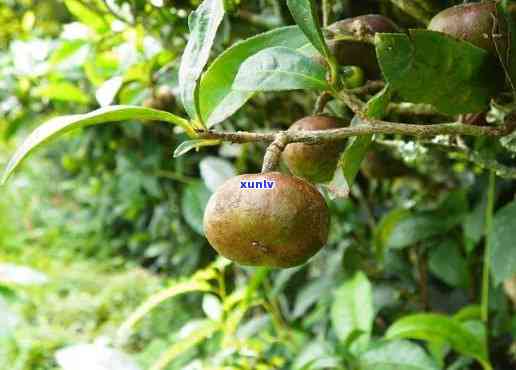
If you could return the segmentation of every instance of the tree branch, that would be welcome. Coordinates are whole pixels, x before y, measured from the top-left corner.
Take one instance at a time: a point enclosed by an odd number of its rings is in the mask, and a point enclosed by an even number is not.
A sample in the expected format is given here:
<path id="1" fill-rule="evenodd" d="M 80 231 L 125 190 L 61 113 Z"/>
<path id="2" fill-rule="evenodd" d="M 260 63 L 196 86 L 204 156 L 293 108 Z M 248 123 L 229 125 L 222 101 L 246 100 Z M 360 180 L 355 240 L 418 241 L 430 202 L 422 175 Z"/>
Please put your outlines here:
<path id="1" fill-rule="evenodd" d="M 400 135 L 413 136 L 418 138 L 431 137 L 439 135 L 456 135 L 502 137 L 511 133 L 516 129 L 516 122 L 512 122 L 499 126 L 480 126 L 468 125 L 457 122 L 425 125 L 410 124 L 389 122 L 373 119 L 366 119 L 366 124 L 329 130 L 308 131 L 304 130 L 281 131 L 275 132 L 247 132 L 243 131 L 235 132 L 224 132 L 209 130 L 196 130 L 199 139 L 219 139 L 225 141 L 236 143 L 259 142 L 273 142 L 280 134 L 285 136 L 288 143 L 299 142 L 313 144 L 332 142 L 343 140 L 355 136 L 360 136 L 374 134 L 396 134 Z"/>
<path id="2" fill-rule="evenodd" d="M 266 151 L 263 161 L 262 169 L 262 173 L 274 171 L 277 167 L 282 153 L 289 141 L 287 135 L 283 132 L 279 132 L 274 140 L 269 146 Z"/>

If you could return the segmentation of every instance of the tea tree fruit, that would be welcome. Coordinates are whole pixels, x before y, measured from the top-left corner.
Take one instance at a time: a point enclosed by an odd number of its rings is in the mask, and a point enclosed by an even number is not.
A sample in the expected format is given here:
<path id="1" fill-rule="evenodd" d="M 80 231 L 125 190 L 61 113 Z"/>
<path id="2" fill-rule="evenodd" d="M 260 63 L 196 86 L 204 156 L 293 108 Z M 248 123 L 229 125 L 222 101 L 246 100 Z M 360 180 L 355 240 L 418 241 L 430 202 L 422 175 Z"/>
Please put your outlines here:
<path id="1" fill-rule="evenodd" d="M 340 65 L 351 65 L 358 66 L 364 70 L 365 76 L 369 79 L 377 79 L 381 77 L 381 72 L 377 60 L 374 44 L 365 41 L 351 40 L 350 36 L 358 38 L 367 36 L 371 37 L 378 33 L 401 32 L 398 26 L 388 18 L 381 15 L 376 15 L 372 14 L 360 16 L 339 21 L 332 24 L 327 29 L 330 35 L 328 45 Z"/>
<path id="2" fill-rule="evenodd" d="M 329 212 L 324 199 L 315 187 L 302 179 L 277 172 L 270 172 L 263 174 L 247 174 L 231 178 L 221 185 L 211 197 L 207 205 L 204 216 L 204 231 L 209 242 L 218 253 L 242 265 L 255 265 L 285 268 L 303 264 L 326 244 L 329 226 Z M 254 186 L 258 184 L 272 184 L 272 186 Z"/>
<path id="3" fill-rule="evenodd" d="M 442 32 L 461 40 L 467 41 L 497 56 L 496 46 L 493 37 L 493 32 L 498 34 L 496 43 L 502 53 L 506 48 L 507 36 L 504 30 L 505 24 L 501 17 L 496 17 L 497 13 L 495 0 L 490 2 L 464 4 L 448 8 L 440 12 L 433 18 L 428 26 L 429 30 Z"/>
<path id="4" fill-rule="evenodd" d="M 288 144 L 285 149 L 282 156 L 292 174 L 306 179 L 314 183 L 326 182 L 331 180 L 337 165 L 340 153 L 344 148 L 343 142 L 333 142 L 322 144 L 312 144 L 296 143 Z M 335 129 L 339 127 L 339 122 L 336 118 L 325 116 L 309 116 L 296 121 L 288 130 L 322 130 Z"/>

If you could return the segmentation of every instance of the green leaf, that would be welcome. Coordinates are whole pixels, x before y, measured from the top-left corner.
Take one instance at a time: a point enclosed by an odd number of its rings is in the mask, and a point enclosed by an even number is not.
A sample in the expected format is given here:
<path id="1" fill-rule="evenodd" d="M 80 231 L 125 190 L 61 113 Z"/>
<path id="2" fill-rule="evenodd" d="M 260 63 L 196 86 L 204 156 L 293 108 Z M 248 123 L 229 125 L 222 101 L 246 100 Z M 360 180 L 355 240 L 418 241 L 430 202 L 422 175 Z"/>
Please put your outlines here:
<path id="1" fill-rule="evenodd" d="M 446 232 L 462 222 L 465 215 L 467 203 L 464 192 L 459 191 L 450 193 L 447 199 L 441 204 L 439 208 L 433 211 L 416 211 L 396 210 L 392 211 L 385 215 L 378 225 L 375 234 L 375 243 L 380 256 L 383 255 L 383 251 L 387 248 L 401 249 L 412 245 L 418 242 Z"/>
<path id="2" fill-rule="evenodd" d="M 202 119 L 199 113 L 198 92 L 198 81 L 208 60 L 215 38 L 218 28 L 224 17 L 224 7 L 223 0 L 204 0 L 198 8 L 190 15 L 189 20 L 190 36 L 182 57 L 179 72 L 179 76 L 180 94 L 184 107 L 191 119 Z"/>
<path id="3" fill-rule="evenodd" d="M 440 370 L 437 365 L 419 345 L 405 340 L 395 340 L 393 341 L 383 342 L 361 355 L 359 359 L 359 366 L 360 370 Z"/>
<path id="4" fill-rule="evenodd" d="M 190 227 L 200 235 L 204 235 L 203 226 L 203 217 L 205 209 L 211 194 L 208 188 L 201 181 L 197 181 L 186 186 L 182 195 L 181 204 L 183 216 Z"/>
<path id="5" fill-rule="evenodd" d="M 513 201 L 498 211 L 494 217 L 492 230 L 488 238 L 490 246 L 491 271 L 496 285 L 500 283 L 516 274 L 516 250 L 514 240 L 514 235 L 516 228 L 516 201 Z"/>
<path id="6" fill-rule="evenodd" d="M 221 185 L 227 180 L 237 175 L 237 172 L 232 163 L 228 160 L 217 157 L 212 156 L 208 156 L 203 158 L 199 164 L 200 174 L 205 184 L 210 191 L 215 192 L 217 188 Z"/>
<path id="7" fill-rule="evenodd" d="M 423 340 L 431 342 L 439 342 L 446 341 L 452 348 L 463 355 L 472 357 L 476 359 L 485 366 L 489 363 L 485 345 L 482 340 L 478 338 L 468 330 L 462 326 L 460 322 L 446 316 L 437 314 L 417 314 L 404 317 L 392 324 L 385 335 L 387 339 L 397 339 L 402 338 Z"/>
<path id="8" fill-rule="evenodd" d="M 234 113 L 252 97 L 254 93 L 233 90 L 232 86 L 240 66 L 247 58 L 264 49 L 276 46 L 286 46 L 296 50 L 309 42 L 298 26 L 290 26 L 277 29 L 257 35 L 237 43 L 232 46 L 215 59 L 203 76 L 199 88 L 199 102 L 202 120 L 210 127 L 225 120 Z"/>
<path id="9" fill-rule="evenodd" d="M 470 305 L 462 307 L 454 316 L 454 319 L 462 322 L 469 321 L 476 321 L 481 320 L 482 315 L 481 306 L 479 305 Z"/>
<path id="10" fill-rule="evenodd" d="M 458 287 L 467 288 L 468 284 L 468 268 L 466 260 L 460 252 L 460 246 L 456 240 L 452 239 L 445 239 L 438 244 L 431 247 L 429 254 L 429 266 L 430 270 L 433 274 L 452 287 Z"/>
<path id="11" fill-rule="evenodd" d="M 9 161 L 3 174 L 0 184 L 3 184 L 26 157 L 39 147 L 53 139 L 73 130 L 83 127 L 93 125 L 111 122 L 130 120 L 144 120 L 163 121 L 179 125 L 187 131 L 190 135 L 195 135 L 187 121 L 166 111 L 162 111 L 141 107 L 120 105 L 106 107 L 84 114 L 64 116 L 54 118 L 44 123 L 34 130 L 23 142 Z"/>
<path id="12" fill-rule="evenodd" d="M 96 31 L 100 33 L 106 32 L 110 30 L 110 26 L 109 21 L 111 17 L 102 15 L 94 11 L 93 7 L 97 6 L 98 3 L 92 4 L 92 7 L 85 5 L 88 3 L 76 0 L 65 0 L 65 4 L 69 11 L 82 23 L 86 25 Z"/>
<path id="13" fill-rule="evenodd" d="M 485 226 L 485 217 L 487 202 L 487 196 L 483 196 L 482 199 L 471 212 L 467 215 L 464 221 L 463 226 L 464 235 L 466 251 L 469 253 L 473 252 L 475 248 L 478 244 L 484 234 Z"/>
<path id="14" fill-rule="evenodd" d="M 173 155 L 175 159 L 176 158 L 181 156 L 187 153 L 192 150 L 207 146 L 215 146 L 220 144 L 221 142 L 220 140 L 208 139 L 195 139 L 193 140 L 188 140 L 181 143 L 175 150 Z"/>
<path id="15" fill-rule="evenodd" d="M 409 35 L 399 34 L 377 33 L 375 37 L 376 51 L 382 71 L 386 80 L 397 93 L 405 100 L 411 102 L 432 104 L 441 112 L 453 115 L 463 113 L 484 111 L 487 107 L 491 97 L 496 92 L 497 82 L 493 75 L 493 62 L 489 53 L 469 43 L 455 39 L 439 32 L 424 30 L 410 30 Z"/>
<path id="16" fill-rule="evenodd" d="M 323 36 L 315 4 L 315 2 L 311 0 L 287 0 L 288 7 L 296 23 L 301 29 L 313 45 L 326 60 L 334 71 L 337 69 L 335 57 L 331 54 Z"/>
<path id="17" fill-rule="evenodd" d="M 284 47 L 273 47 L 261 51 L 246 60 L 241 66 L 236 77 L 233 85 L 233 89 L 241 91 L 280 91 L 301 89 L 314 90 L 328 90 L 329 86 L 325 79 L 326 71 L 324 67 L 310 58 L 297 51 Z"/>
<path id="18" fill-rule="evenodd" d="M 123 343 L 128 339 L 134 326 L 142 319 L 153 309 L 164 301 L 182 294 L 197 291 L 207 292 L 211 291 L 210 285 L 205 281 L 195 280 L 195 277 L 189 280 L 180 282 L 176 282 L 169 287 L 158 292 L 152 295 L 135 310 L 122 324 L 116 332 L 117 343 Z M 204 272 L 202 270 L 198 272 Z"/>
<path id="19" fill-rule="evenodd" d="M 342 169 L 349 188 L 353 185 L 354 181 L 364 159 L 369 149 L 373 139 L 373 135 L 365 135 L 351 138 L 347 147 L 340 159 Z M 384 117 L 391 99 L 391 90 L 388 83 L 381 91 L 368 101 L 366 108 L 366 115 L 371 118 L 380 119 Z M 362 122 L 358 117 L 354 117 L 358 120 L 357 124 L 361 124 Z"/>
<path id="20" fill-rule="evenodd" d="M 362 335 L 355 341 L 356 349 L 361 350 L 366 348 L 370 338 L 373 323 L 374 315 L 372 292 L 372 287 L 365 274 L 361 272 L 357 272 L 353 278 L 347 281 L 338 288 L 335 294 L 335 299 L 331 308 L 331 319 L 333 327 L 340 341 L 345 342 L 352 333 L 358 331 L 362 332 Z"/>
<path id="21" fill-rule="evenodd" d="M 53 82 L 46 85 L 36 89 L 35 94 L 38 96 L 45 97 L 52 100 L 66 101 L 70 102 L 74 102 L 82 104 L 86 104 L 90 101 L 90 97 L 85 92 L 75 85 L 68 82 Z"/>
<path id="22" fill-rule="evenodd" d="M 194 331 L 193 329 L 190 334 L 184 338 L 180 339 L 166 350 L 161 356 L 156 363 L 152 365 L 151 370 L 159 370 L 166 369 L 169 364 L 172 361 L 182 354 L 212 335 L 218 330 L 220 329 L 220 323 L 209 320 L 201 320 L 198 324 Z"/>
<path id="23" fill-rule="evenodd" d="M 56 65 L 65 61 L 69 58 L 76 54 L 80 50 L 81 50 L 83 46 L 87 45 L 86 41 L 78 39 L 79 40 L 74 40 L 64 41 L 53 51 L 49 59 L 49 64 Z"/>

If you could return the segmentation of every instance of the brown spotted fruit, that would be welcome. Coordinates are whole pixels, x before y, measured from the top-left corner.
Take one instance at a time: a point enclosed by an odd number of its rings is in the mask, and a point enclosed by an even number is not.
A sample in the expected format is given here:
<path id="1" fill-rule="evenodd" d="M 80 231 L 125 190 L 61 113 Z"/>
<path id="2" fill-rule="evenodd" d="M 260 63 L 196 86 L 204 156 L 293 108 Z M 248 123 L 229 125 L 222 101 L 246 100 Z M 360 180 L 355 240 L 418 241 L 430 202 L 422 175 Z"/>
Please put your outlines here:
<path id="1" fill-rule="evenodd" d="M 488 2 L 463 4 L 448 8 L 439 13 L 433 18 L 428 26 L 429 30 L 442 32 L 461 40 L 467 41 L 497 56 L 497 47 L 500 52 L 505 52 L 507 41 L 507 35 L 505 22 L 501 16 L 497 16 L 497 1 L 486 1 Z M 496 45 L 493 35 L 496 34 Z"/>
<path id="2" fill-rule="evenodd" d="M 211 197 L 206 208 L 203 221 L 205 234 L 212 247 L 221 255 L 242 265 L 255 265 L 286 268 L 303 264 L 327 243 L 329 224 L 329 212 L 324 199 L 315 187 L 302 179 L 277 172 L 269 172 L 261 174 L 247 174 L 231 178 L 221 185 Z"/>
<path id="3" fill-rule="evenodd" d="M 361 38 L 373 37 L 376 33 L 392 33 L 401 32 L 398 26 L 390 19 L 382 15 L 370 14 L 338 21 L 327 27 L 327 31 L 329 35 L 328 44 L 330 50 L 335 56 L 339 65 L 352 65 L 361 67 L 364 71 L 367 79 L 377 79 L 381 78 L 381 72 L 378 64 L 374 45 L 368 42 L 358 40 Z"/>
<path id="4" fill-rule="evenodd" d="M 313 183 L 320 183 L 330 181 L 333 177 L 338 162 L 339 156 L 344 147 L 343 142 L 332 142 L 334 143 L 316 144 L 312 144 L 296 143 L 288 144 L 283 152 L 282 157 L 292 174 L 308 180 Z M 308 130 L 306 131 L 335 129 L 340 126 L 339 120 L 333 117 L 325 116 L 311 116 L 305 117 L 295 122 L 288 130 Z"/>

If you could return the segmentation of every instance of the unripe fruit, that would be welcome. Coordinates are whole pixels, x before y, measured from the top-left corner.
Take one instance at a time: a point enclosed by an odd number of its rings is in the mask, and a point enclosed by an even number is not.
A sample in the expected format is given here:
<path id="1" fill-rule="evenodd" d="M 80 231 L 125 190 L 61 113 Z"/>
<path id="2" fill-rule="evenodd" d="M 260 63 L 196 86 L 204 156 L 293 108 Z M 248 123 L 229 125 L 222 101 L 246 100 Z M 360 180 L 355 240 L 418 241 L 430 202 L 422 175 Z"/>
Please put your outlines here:
<path id="1" fill-rule="evenodd" d="M 258 265 L 285 268 L 303 264 L 326 244 L 329 226 L 329 212 L 324 199 L 315 187 L 301 179 L 276 172 L 262 174 L 249 174 L 233 177 L 222 184 L 209 200 L 204 215 L 204 231 L 209 242 L 218 253 L 242 265 Z M 257 181 L 264 184 L 264 180 L 275 185 L 271 188 L 241 188 L 242 183 L 257 185 Z"/>
<path id="2" fill-rule="evenodd" d="M 497 56 L 496 46 L 493 40 L 493 32 L 498 33 L 502 31 L 500 35 L 496 40 L 499 49 L 502 53 L 506 50 L 507 36 L 506 31 L 503 30 L 505 23 L 502 17 L 498 17 L 495 25 L 495 21 L 497 12 L 495 0 L 490 2 L 465 4 L 452 7 L 444 10 L 439 13 L 433 18 L 428 26 L 429 30 L 442 32 L 461 40 L 467 41 Z M 498 25 L 501 26 L 502 30 L 497 30 L 493 27 Z"/>
<path id="3" fill-rule="evenodd" d="M 332 34 L 332 38 L 328 41 L 328 45 L 340 65 L 353 65 L 361 67 L 364 71 L 367 79 L 377 79 L 381 77 L 381 72 L 377 62 L 376 54 L 374 45 L 366 42 L 351 40 L 338 40 L 339 36 L 344 36 L 354 35 L 358 37 L 363 36 L 373 36 L 378 33 L 400 32 L 399 27 L 388 18 L 380 15 L 375 15 L 371 14 L 347 19 L 335 22 L 326 29 Z"/>
<path id="4" fill-rule="evenodd" d="M 283 159 L 292 173 L 297 176 L 304 178 L 314 183 L 326 182 L 331 180 L 335 171 L 341 151 L 344 149 L 344 142 L 333 142 L 322 144 L 312 144 L 296 143 L 288 144 L 282 154 Z M 325 116 L 309 116 L 296 121 L 288 130 L 322 130 L 335 129 L 339 127 L 339 122 L 336 118 Z"/>

